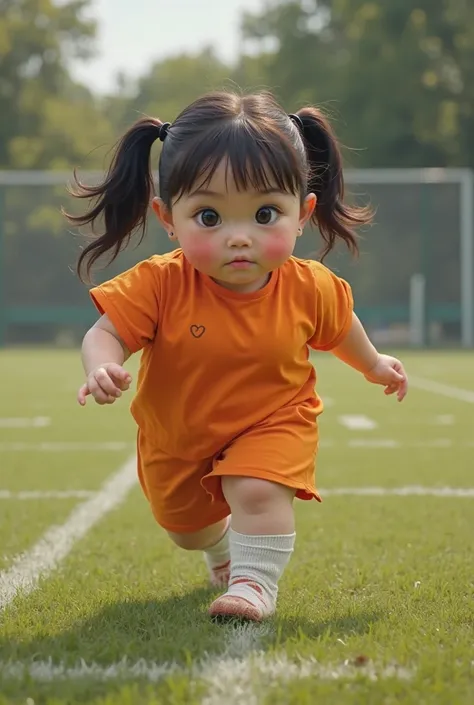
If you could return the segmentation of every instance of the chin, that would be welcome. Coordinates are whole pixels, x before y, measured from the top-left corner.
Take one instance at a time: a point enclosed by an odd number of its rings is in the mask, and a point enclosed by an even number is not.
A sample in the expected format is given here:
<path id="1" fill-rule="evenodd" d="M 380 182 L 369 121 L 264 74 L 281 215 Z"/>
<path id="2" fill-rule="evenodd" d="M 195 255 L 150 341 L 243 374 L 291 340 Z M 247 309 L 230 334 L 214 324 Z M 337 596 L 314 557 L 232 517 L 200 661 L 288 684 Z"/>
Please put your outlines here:
<path id="1" fill-rule="evenodd" d="M 267 275 L 267 272 L 261 272 L 257 273 L 253 272 L 237 272 L 232 276 L 226 276 L 223 280 L 230 284 L 235 283 L 250 284 L 261 279 Z"/>

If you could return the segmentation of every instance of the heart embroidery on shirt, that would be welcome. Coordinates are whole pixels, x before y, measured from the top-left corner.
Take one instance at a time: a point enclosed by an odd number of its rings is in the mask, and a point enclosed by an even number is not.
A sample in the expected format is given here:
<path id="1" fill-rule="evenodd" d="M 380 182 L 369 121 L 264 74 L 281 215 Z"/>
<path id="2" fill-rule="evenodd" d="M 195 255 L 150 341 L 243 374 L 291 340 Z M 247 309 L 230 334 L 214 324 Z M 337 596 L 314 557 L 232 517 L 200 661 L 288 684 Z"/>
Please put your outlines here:
<path id="1" fill-rule="evenodd" d="M 195 325 L 195 324 L 190 327 L 190 331 L 193 336 L 193 337 L 198 338 L 202 337 L 202 336 L 205 332 L 205 327 L 201 325 Z"/>

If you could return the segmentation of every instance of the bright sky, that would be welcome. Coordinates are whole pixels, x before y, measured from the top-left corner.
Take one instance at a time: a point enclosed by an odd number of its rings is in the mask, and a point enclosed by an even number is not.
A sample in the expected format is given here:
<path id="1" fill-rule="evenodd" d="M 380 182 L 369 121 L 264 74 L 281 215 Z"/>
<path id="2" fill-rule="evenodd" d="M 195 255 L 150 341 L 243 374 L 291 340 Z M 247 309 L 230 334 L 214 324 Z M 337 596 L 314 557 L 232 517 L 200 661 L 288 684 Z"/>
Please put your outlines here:
<path id="1" fill-rule="evenodd" d="M 239 47 L 239 20 L 244 10 L 258 12 L 265 0 L 92 0 L 89 15 L 98 21 L 98 35 L 96 43 L 98 53 L 95 59 L 86 63 L 75 62 L 71 68 L 75 77 L 87 84 L 93 91 L 111 91 L 114 87 L 114 77 L 119 70 L 133 76 L 143 73 L 153 61 L 180 52 L 197 50 L 206 45 L 212 45 L 220 57 L 231 61 L 237 56 Z"/>

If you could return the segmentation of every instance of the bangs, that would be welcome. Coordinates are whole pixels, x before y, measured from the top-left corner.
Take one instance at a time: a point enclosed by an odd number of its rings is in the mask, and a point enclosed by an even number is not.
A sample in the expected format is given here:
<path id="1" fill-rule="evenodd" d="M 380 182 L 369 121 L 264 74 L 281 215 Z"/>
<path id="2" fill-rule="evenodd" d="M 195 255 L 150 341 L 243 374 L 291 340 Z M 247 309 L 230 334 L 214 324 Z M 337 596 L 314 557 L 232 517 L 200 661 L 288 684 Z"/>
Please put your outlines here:
<path id="1" fill-rule="evenodd" d="M 255 190 L 262 191 L 275 189 L 295 195 L 302 193 L 307 186 L 299 176 L 307 171 L 296 148 L 285 136 L 269 128 L 265 130 L 256 128 L 243 120 L 231 120 L 207 130 L 205 134 L 191 140 L 188 145 L 182 145 L 178 157 L 168 173 L 167 193 L 162 193 L 162 198 L 170 204 L 172 199 L 207 186 L 223 160 L 226 165 L 226 184 L 230 173 L 235 183 L 236 187 L 239 191 Z"/>

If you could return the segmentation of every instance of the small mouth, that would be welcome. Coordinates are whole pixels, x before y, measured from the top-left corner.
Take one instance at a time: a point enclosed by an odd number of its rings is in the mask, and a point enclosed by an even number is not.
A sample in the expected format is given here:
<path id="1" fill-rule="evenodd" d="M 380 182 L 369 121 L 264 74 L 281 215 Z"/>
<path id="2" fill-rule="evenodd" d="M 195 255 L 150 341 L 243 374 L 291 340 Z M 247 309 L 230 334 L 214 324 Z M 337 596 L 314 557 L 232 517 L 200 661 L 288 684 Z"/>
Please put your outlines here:
<path id="1" fill-rule="evenodd" d="M 245 259 L 243 259 L 237 258 L 228 263 L 228 266 L 239 269 L 242 268 L 246 268 L 252 265 L 253 263 L 252 261 Z"/>

